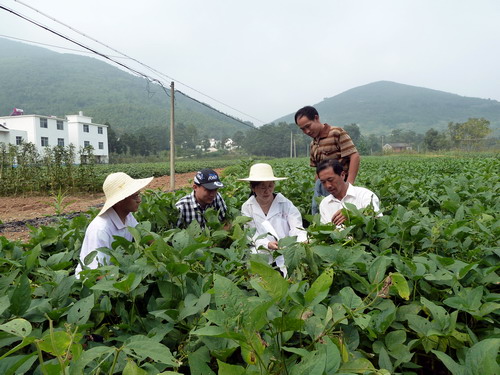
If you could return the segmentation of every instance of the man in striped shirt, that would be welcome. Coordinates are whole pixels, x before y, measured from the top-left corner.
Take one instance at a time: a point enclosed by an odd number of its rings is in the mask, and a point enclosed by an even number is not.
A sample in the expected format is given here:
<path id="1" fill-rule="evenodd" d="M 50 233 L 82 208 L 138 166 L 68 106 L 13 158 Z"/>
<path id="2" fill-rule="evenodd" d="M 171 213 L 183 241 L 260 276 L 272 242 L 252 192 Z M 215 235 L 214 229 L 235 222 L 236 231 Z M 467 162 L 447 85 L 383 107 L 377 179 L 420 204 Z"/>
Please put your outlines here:
<path id="1" fill-rule="evenodd" d="M 323 160 L 332 159 L 338 160 L 344 168 L 346 181 L 353 185 L 359 169 L 360 157 L 358 152 L 350 137 L 346 131 L 339 127 L 335 127 L 321 123 L 317 110 L 311 106 L 307 106 L 298 110 L 295 115 L 295 122 L 304 133 L 312 138 L 310 149 L 310 166 L 315 167 Z M 316 174 L 316 179 L 312 204 L 312 215 L 319 212 L 318 204 L 315 197 L 321 196 L 324 197 L 329 195 L 321 183 Z"/>
<path id="2" fill-rule="evenodd" d="M 205 212 L 208 208 L 213 208 L 219 212 L 219 220 L 223 222 L 227 209 L 226 204 L 217 189 L 224 187 L 217 173 L 211 169 L 203 169 L 197 172 L 194 178 L 193 191 L 179 200 L 175 205 L 179 211 L 179 218 L 177 224 L 178 227 L 185 228 L 195 219 L 203 229 L 206 225 Z"/>

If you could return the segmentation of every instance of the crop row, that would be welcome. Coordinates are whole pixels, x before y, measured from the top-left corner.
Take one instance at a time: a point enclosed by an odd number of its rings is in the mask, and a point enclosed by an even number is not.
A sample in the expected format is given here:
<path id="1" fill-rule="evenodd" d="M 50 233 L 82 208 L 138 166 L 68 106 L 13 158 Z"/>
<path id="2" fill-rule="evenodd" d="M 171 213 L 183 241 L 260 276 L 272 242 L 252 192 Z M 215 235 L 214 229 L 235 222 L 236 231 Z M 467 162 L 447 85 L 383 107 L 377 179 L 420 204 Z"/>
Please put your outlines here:
<path id="1" fill-rule="evenodd" d="M 109 173 L 118 172 L 125 172 L 135 178 L 155 177 L 170 175 L 170 167 L 168 159 L 163 163 L 121 164 L 95 164 L 92 149 L 86 148 L 79 151 L 80 165 L 73 164 L 76 152 L 73 146 L 63 147 L 59 146 L 46 148 L 43 155 L 38 154 L 33 144 L 27 143 L 17 146 L 0 143 L 0 195 L 14 195 L 18 194 L 50 192 L 56 193 L 61 192 L 93 192 L 101 190 L 104 179 Z M 238 163 L 237 159 L 207 159 L 203 160 L 176 160 L 175 167 L 175 173 L 182 173 L 192 172 L 206 167 L 215 168 L 221 168 Z"/>
<path id="2" fill-rule="evenodd" d="M 96 212 L 60 222 L 57 226 L 34 229 L 30 242 L 23 244 L 0 238 L 0 373 L 137 374 L 425 374 L 499 374 L 499 270 L 500 202 L 499 160 L 494 158 L 363 158 L 358 183 L 375 191 L 382 202 L 384 217 L 351 209 L 346 231 L 338 231 L 309 214 L 313 174 L 305 159 L 272 161 L 276 175 L 289 177 L 277 184 L 277 189 L 294 202 L 304 214 L 310 243 L 296 243 L 292 237 L 279 241 L 290 276 L 287 280 L 258 255 L 249 255 L 247 220 L 238 213 L 250 190 L 247 184 L 236 179 L 247 176 L 250 161 L 226 168 L 222 177 L 226 187 L 221 191 L 228 205 L 231 227 L 226 230 L 213 211 L 208 213 L 208 228 L 202 229 L 195 224 L 185 230 L 176 228 L 175 201 L 186 192 L 148 191 L 136 216 L 143 222 L 133 232 L 135 242 L 117 239 L 109 251 L 114 265 L 86 271 L 79 281 L 72 276 L 86 226 Z"/>

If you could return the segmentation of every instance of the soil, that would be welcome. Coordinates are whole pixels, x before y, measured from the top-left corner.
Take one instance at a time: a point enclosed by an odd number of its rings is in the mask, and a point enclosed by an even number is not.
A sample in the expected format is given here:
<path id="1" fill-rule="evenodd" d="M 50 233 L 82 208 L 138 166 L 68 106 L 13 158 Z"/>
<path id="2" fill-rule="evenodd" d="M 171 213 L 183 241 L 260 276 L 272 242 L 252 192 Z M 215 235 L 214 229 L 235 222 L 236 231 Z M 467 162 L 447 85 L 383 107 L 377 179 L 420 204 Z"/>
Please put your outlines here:
<path id="1" fill-rule="evenodd" d="M 0 197 L 0 236 L 4 236 L 11 241 L 15 240 L 28 241 L 30 230 L 27 226 L 27 224 L 32 226 L 49 225 L 56 220 L 56 200 L 55 196 L 45 195 L 24 197 L 20 196 L 4 197 Z M 65 216 L 70 217 L 77 215 L 81 212 L 85 212 L 94 207 L 100 208 L 104 203 L 105 199 L 103 192 L 94 194 L 82 194 L 65 196 L 61 205 L 63 209 L 61 211 Z M 155 177 L 146 189 L 159 189 L 163 191 L 170 191 L 170 176 Z M 175 174 L 175 188 L 178 188 L 191 186 L 194 175 L 195 173 Z M 216 169 L 215 171 L 220 174 L 223 169 Z"/>

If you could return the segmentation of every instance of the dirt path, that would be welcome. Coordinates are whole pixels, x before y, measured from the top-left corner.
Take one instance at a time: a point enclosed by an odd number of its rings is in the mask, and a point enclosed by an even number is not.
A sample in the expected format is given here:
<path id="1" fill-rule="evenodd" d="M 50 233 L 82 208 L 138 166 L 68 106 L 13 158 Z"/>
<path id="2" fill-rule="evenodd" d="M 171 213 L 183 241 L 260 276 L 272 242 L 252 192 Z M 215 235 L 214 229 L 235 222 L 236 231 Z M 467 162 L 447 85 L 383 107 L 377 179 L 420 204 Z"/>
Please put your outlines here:
<path id="1" fill-rule="evenodd" d="M 25 224 L 36 225 L 49 225 L 50 221 L 49 217 L 56 214 L 56 200 L 54 196 L 31 196 L 29 197 L 0 197 L 0 236 L 4 236 L 10 240 L 18 240 L 27 241 L 29 238 L 29 229 Z M 84 212 L 93 207 L 101 207 L 105 201 L 104 194 L 101 193 L 97 194 L 73 195 L 65 197 L 62 203 L 64 213 L 69 214 L 75 212 Z M 170 190 L 170 176 L 163 176 L 154 179 L 147 187 L 149 189 L 160 189 L 164 191 Z M 175 188 L 190 186 L 195 173 L 191 172 L 183 174 L 176 174 L 175 179 Z M 221 173 L 222 169 L 216 169 L 217 173 Z"/>

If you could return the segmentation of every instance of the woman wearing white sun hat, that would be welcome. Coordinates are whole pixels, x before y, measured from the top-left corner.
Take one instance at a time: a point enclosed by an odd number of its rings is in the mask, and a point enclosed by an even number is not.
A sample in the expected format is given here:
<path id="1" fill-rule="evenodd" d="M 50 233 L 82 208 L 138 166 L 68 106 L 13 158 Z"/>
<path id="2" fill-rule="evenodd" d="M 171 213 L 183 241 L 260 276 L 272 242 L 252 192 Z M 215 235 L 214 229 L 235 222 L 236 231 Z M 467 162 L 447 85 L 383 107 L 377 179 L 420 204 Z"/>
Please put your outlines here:
<path id="1" fill-rule="evenodd" d="M 285 197 L 280 193 L 274 193 L 275 185 L 275 181 L 283 180 L 287 177 L 275 177 L 271 165 L 264 163 L 253 164 L 250 170 L 249 177 L 240 179 L 242 181 L 249 181 L 252 192 L 251 196 L 242 206 L 242 215 L 252 218 L 248 225 L 257 229 L 256 230 L 253 240 L 255 246 L 253 252 L 262 252 L 262 248 L 267 249 L 267 253 L 278 249 L 278 240 L 288 236 L 297 236 L 297 241 L 302 242 L 307 241 L 307 234 L 303 227 L 302 218 L 299 211 L 290 200 Z M 275 263 L 286 277 L 287 273 L 282 254 L 275 259 L 270 254 L 269 263 Z M 257 237 L 267 234 L 267 237 L 257 239 Z"/>
<path id="2" fill-rule="evenodd" d="M 106 199 L 104 206 L 99 213 L 89 225 L 86 231 L 79 258 L 79 263 L 75 271 L 75 276 L 79 279 L 79 274 L 82 270 L 82 266 L 86 257 L 93 251 L 103 247 L 107 248 L 111 248 L 111 243 L 114 241 L 113 236 L 118 236 L 123 237 L 130 241 L 132 240 L 132 236 L 127 227 L 135 227 L 138 223 L 132 213 L 137 211 L 141 200 L 139 191 L 145 187 L 152 181 L 153 177 L 141 179 L 134 179 L 125 173 L 121 172 L 117 172 L 107 176 L 103 184 L 103 189 Z M 109 256 L 97 250 L 97 254 L 86 268 L 95 269 L 100 265 L 104 265 L 110 262 Z"/>

